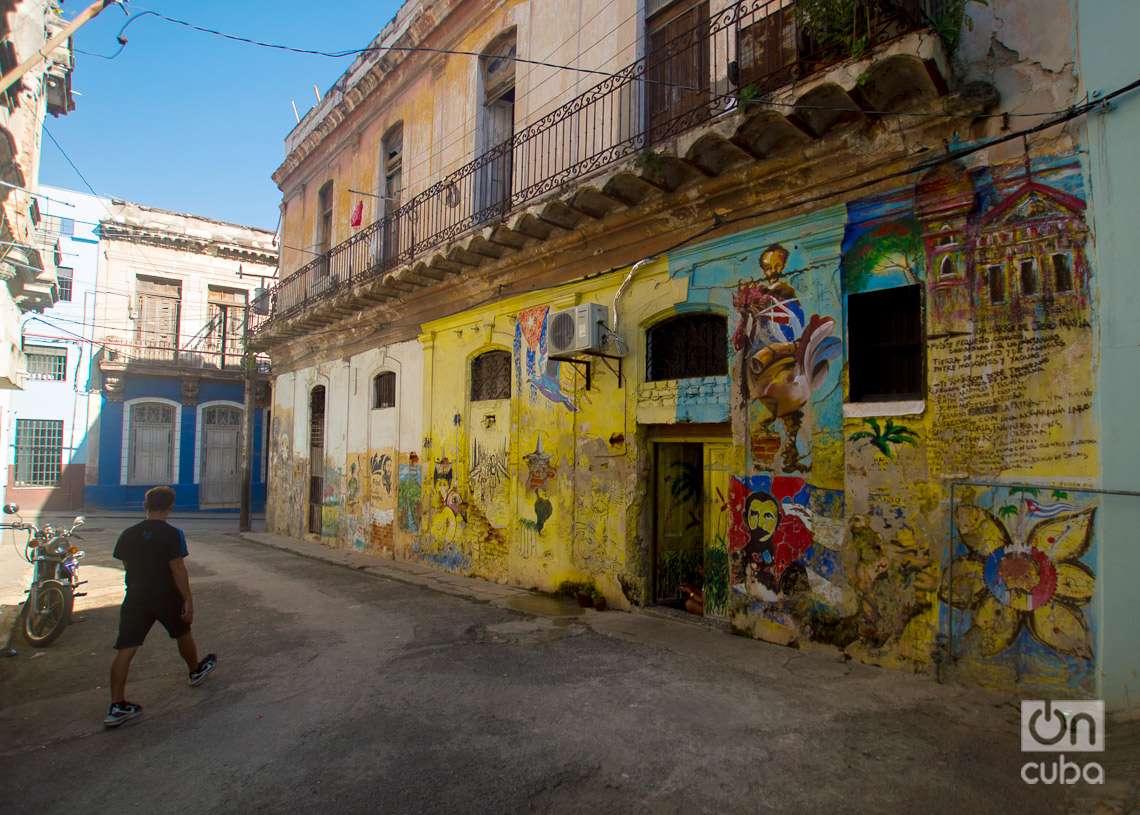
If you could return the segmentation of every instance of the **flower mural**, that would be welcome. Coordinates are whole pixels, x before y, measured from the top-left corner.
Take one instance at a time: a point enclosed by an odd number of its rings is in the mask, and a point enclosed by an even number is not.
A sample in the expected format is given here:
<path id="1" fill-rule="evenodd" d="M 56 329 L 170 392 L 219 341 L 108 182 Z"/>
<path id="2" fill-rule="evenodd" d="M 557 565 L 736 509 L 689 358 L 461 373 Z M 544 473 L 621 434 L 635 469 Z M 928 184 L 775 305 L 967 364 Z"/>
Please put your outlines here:
<path id="1" fill-rule="evenodd" d="M 1043 505 L 1031 500 L 1025 502 L 1023 521 L 1037 520 L 1023 540 L 1016 543 L 1003 521 L 988 510 L 967 502 L 957 507 L 955 518 L 958 534 L 969 553 L 954 560 L 944 576 L 940 599 L 954 608 L 973 611 L 972 623 L 965 636 L 966 647 L 977 649 L 983 656 L 994 656 L 1010 648 L 1024 628 L 1036 642 L 1057 653 L 1092 660 L 1092 635 L 1083 608 L 1094 596 L 1096 584 L 1094 572 L 1079 560 L 1091 546 L 1095 508 L 1078 509 L 1070 505 Z"/>

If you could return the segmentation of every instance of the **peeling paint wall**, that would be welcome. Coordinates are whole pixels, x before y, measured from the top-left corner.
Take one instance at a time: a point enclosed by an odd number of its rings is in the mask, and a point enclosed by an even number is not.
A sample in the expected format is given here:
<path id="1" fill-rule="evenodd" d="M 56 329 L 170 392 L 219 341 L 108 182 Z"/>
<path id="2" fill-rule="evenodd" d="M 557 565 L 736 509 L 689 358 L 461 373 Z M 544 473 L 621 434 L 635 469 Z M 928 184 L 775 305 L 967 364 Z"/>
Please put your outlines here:
<path id="1" fill-rule="evenodd" d="M 417 470 L 421 438 L 422 356 L 418 343 L 411 341 L 360 353 L 343 360 L 306 367 L 275 378 L 270 451 L 270 484 L 267 521 L 270 530 L 293 537 L 312 537 L 327 545 L 396 554 L 406 552 L 417 529 L 418 501 L 412 497 L 410 485 Z M 324 438 L 324 460 L 316 472 L 310 459 L 310 394 L 319 384 L 326 388 Z M 320 506 L 320 535 L 309 535 L 310 476 L 318 473 L 324 480 Z M 376 407 L 373 379 L 384 373 L 396 374 L 395 406 Z"/>

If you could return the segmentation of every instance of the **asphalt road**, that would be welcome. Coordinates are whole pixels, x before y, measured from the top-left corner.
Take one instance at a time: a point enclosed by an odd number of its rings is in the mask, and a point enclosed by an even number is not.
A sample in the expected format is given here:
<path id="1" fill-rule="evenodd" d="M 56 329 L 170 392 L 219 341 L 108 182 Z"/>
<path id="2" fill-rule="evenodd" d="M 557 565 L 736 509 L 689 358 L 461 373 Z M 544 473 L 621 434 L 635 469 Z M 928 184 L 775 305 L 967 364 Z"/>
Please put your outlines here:
<path id="1" fill-rule="evenodd" d="M 219 668 L 200 688 L 190 688 L 172 642 L 156 627 L 136 659 L 127 696 L 145 707 L 144 718 L 113 732 L 101 728 L 122 577 L 110 555 L 114 529 L 87 533 L 84 575 L 94 582 L 77 621 L 51 648 L 0 661 L 0 765 L 5 769 L 0 811 L 21 813 L 422 812 L 426 813 L 589 812 L 733 812 L 1048 813 L 1062 811 L 1064 795 L 1056 788 L 1028 787 L 1020 779 L 1016 708 L 993 697 L 676 624 L 615 612 L 582 617 L 536 600 L 537 616 L 438 593 L 231 538 L 219 523 L 188 524 L 200 648 L 219 654 Z"/>

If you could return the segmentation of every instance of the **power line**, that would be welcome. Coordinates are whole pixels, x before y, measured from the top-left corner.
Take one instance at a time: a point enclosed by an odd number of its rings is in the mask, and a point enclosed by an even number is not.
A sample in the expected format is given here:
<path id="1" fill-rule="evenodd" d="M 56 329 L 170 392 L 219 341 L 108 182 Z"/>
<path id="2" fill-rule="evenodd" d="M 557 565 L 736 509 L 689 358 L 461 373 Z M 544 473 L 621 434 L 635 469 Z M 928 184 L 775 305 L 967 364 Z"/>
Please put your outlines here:
<path id="1" fill-rule="evenodd" d="M 152 10 L 145 10 L 128 19 L 121 29 L 117 38 L 121 47 L 106 59 L 115 59 L 127 45 L 125 32 L 129 26 L 143 17 L 152 16 L 169 23 L 202 33 L 232 41 L 264 48 L 306 55 L 339 58 L 380 52 L 425 53 L 474 57 L 480 58 L 489 55 L 476 51 L 436 48 L 424 46 L 367 46 L 362 48 L 333 51 L 298 47 L 260 40 L 203 26 Z M 498 58 L 520 63 L 612 78 L 618 75 L 604 70 L 571 66 L 540 60 L 529 59 L 515 55 L 494 55 Z M 644 78 L 638 81 L 689 90 L 700 90 L 691 86 Z"/>
<path id="2" fill-rule="evenodd" d="M 648 259 L 657 258 L 677 250 L 727 226 L 783 212 L 871 188 L 889 181 L 925 172 L 995 146 L 1017 139 L 1026 139 L 1030 136 L 1080 117 L 1116 98 L 1140 87 L 1139 78 L 1100 98 L 1073 107 L 1053 119 L 972 145 L 948 151 L 942 156 L 850 185 L 804 198 L 741 214 L 727 219 L 714 216 L 713 221 L 693 234 L 653 253 Z M 472 306 L 464 306 L 460 311 L 477 308 L 491 301 L 535 290 L 539 287 L 520 290 L 512 285 L 511 290 L 499 291 Z M 628 263 L 566 281 L 562 285 L 590 279 L 626 268 Z M 344 329 L 335 327 L 305 334 L 307 339 L 335 333 Z M 842 181 L 864 175 L 865 169 L 833 181 Z M 521 282 L 546 272 L 539 272 L 515 282 Z"/>

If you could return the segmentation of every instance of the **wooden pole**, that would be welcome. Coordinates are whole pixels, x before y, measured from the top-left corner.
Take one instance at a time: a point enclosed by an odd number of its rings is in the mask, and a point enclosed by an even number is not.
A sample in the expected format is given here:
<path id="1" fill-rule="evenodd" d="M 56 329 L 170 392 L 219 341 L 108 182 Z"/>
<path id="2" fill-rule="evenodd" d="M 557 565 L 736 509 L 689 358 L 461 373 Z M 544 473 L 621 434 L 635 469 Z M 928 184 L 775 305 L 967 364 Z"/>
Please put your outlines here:
<path id="1" fill-rule="evenodd" d="M 47 59 L 58 46 L 69 39 L 81 27 L 102 12 L 106 7 L 117 4 L 120 0 L 97 0 L 65 26 L 60 32 L 46 42 L 44 46 L 33 55 L 0 78 L 0 95 L 6 93 L 8 89 L 30 70 L 41 62 Z"/>

